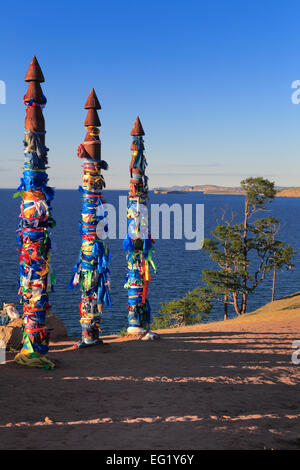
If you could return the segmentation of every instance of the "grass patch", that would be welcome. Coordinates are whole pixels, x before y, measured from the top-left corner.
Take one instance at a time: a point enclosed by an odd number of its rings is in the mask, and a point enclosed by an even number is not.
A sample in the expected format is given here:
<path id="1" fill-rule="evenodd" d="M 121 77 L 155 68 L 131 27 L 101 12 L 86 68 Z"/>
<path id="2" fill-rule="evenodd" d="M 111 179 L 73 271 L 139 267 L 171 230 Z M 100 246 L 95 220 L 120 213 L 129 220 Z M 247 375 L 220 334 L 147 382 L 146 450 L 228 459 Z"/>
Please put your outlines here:
<path id="1" fill-rule="evenodd" d="M 127 330 L 125 327 L 119 332 L 119 336 L 122 337 L 126 337 L 128 335 Z"/>
<path id="2" fill-rule="evenodd" d="M 285 307 L 284 307 L 280 310 L 287 310 L 300 309 L 300 303 L 292 305 Z"/>

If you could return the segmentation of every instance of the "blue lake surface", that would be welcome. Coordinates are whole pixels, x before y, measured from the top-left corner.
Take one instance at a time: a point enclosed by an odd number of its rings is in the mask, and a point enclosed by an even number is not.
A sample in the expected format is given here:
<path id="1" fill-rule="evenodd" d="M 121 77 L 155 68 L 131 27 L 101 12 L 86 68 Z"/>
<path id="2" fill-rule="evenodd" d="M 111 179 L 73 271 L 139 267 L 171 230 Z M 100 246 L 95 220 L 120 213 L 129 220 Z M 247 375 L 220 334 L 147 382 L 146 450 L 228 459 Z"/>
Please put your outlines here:
<path id="1" fill-rule="evenodd" d="M 78 232 L 78 222 L 80 218 L 81 196 L 77 190 L 57 190 L 53 206 L 53 215 L 58 225 L 52 230 L 51 237 L 57 247 L 52 257 L 52 265 L 57 277 L 57 283 L 55 291 L 51 296 L 52 311 L 60 316 L 68 328 L 68 333 L 73 336 L 80 336 L 78 308 L 80 297 L 80 290 L 68 291 L 67 286 L 80 250 L 81 239 Z M 171 240 L 156 240 L 154 258 L 157 268 L 157 274 L 152 274 L 152 282 L 149 287 L 149 298 L 153 315 L 158 311 L 161 302 L 169 301 L 182 296 L 189 290 L 200 285 L 202 270 L 214 266 L 209 257 L 203 250 L 193 251 L 185 251 L 185 240 Z M 18 224 L 20 199 L 13 199 L 14 190 L 0 189 L 0 196 L 0 239 L 1 243 L 0 264 L 0 305 L 4 302 L 17 302 L 19 266 L 19 254 L 16 249 L 16 229 Z M 281 297 L 300 290 L 300 223 L 299 219 L 300 207 L 300 198 L 278 198 L 269 205 L 267 214 L 281 219 L 281 229 L 278 236 L 279 239 L 290 244 L 298 252 L 293 260 L 295 267 L 293 271 L 285 272 L 278 272 L 276 296 Z M 126 270 L 125 254 L 122 247 L 122 240 L 107 240 L 111 253 L 111 294 L 113 305 L 111 309 L 105 308 L 102 323 L 103 334 L 111 334 L 119 332 L 127 323 L 127 292 L 124 288 L 124 277 Z M 221 216 L 224 208 L 241 216 L 244 204 L 244 196 L 218 195 L 205 195 L 196 192 L 161 195 L 150 192 L 150 201 L 157 204 L 166 203 L 170 205 L 174 203 L 185 204 L 204 204 L 205 216 L 205 237 L 209 237 Z M 272 279 L 270 274 L 265 281 L 259 286 L 254 294 L 249 296 L 248 312 L 258 308 L 271 300 Z M 105 199 L 117 208 L 120 195 L 127 196 L 127 191 L 112 191 L 108 190 L 104 192 Z M 210 316 L 210 322 L 223 319 L 223 304 L 216 304 Z M 235 316 L 233 308 L 229 307 L 231 316 Z M 237 215 L 236 222 L 240 221 Z"/>

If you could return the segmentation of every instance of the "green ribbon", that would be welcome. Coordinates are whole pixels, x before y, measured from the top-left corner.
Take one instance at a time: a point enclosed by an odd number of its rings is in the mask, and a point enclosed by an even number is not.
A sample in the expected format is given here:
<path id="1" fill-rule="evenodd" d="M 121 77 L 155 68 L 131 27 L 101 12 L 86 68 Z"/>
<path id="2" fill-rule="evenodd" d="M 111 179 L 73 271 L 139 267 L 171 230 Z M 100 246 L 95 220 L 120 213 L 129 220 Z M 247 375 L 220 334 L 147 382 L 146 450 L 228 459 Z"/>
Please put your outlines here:
<path id="1" fill-rule="evenodd" d="M 31 356 L 31 357 L 36 358 L 38 357 L 35 352 L 32 346 L 32 344 L 28 335 L 23 326 L 23 338 L 29 352 Z"/>
<path id="2" fill-rule="evenodd" d="M 13 196 L 14 199 L 18 197 L 21 197 L 23 200 L 23 191 L 18 191 L 14 193 Z"/>

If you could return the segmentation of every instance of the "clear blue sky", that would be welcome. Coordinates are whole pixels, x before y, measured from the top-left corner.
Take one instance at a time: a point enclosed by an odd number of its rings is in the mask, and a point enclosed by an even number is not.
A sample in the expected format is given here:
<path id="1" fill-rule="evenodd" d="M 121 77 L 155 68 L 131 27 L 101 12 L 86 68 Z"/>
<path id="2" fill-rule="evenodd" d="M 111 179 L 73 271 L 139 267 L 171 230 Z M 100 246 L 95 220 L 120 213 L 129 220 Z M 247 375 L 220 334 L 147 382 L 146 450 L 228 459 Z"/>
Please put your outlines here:
<path id="1" fill-rule="evenodd" d="M 76 188 L 80 183 L 81 163 L 76 156 L 76 147 L 83 141 L 85 112 L 83 106 L 91 88 L 95 88 L 102 106 L 101 119 L 102 156 L 111 166 L 106 174 L 107 188 L 128 188 L 128 167 L 130 159 L 130 130 L 138 113 L 146 133 L 145 146 L 151 187 L 190 184 L 238 185 L 243 177 L 261 175 L 285 186 L 300 186 L 300 105 L 291 104 L 292 82 L 300 78 L 300 6 L 298 1 L 239 0 L 215 1 L 190 0 L 66 1 L 22 1 L 1 2 L 1 60 L 0 77 L 7 85 L 7 104 L 0 106 L 0 187 L 17 187 L 23 159 L 23 127 L 25 111 L 22 98 L 26 90 L 24 76 L 33 55 L 37 56 L 46 79 L 43 89 L 48 101 L 45 114 L 49 152 L 51 185 L 60 188 Z"/>

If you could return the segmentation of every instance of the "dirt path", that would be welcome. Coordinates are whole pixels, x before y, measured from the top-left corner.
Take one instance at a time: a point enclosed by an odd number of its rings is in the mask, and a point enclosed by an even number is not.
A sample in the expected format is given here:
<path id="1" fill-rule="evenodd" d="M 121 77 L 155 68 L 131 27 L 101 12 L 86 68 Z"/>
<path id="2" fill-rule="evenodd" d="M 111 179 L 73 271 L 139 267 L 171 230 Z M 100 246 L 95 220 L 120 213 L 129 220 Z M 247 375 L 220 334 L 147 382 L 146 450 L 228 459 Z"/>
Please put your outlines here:
<path id="1" fill-rule="evenodd" d="M 291 363 L 291 345 L 294 340 L 300 340 L 300 295 L 266 306 L 255 315 L 228 322 L 164 331 L 160 342 L 118 341 L 114 337 L 106 338 L 107 344 L 87 350 L 71 350 L 72 341 L 68 340 L 52 345 L 50 357 L 57 362 L 57 370 L 51 371 L 23 368 L 10 361 L 14 356 L 9 353 L 7 365 L 0 365 L 0 449 L 7 449 L 212 449 L 300 449 L 300 367 Z"/>

